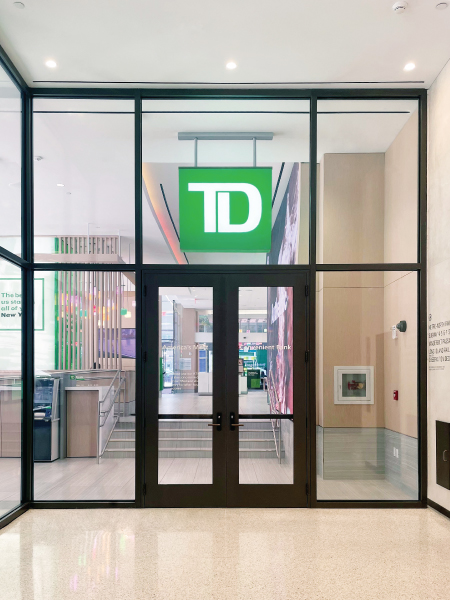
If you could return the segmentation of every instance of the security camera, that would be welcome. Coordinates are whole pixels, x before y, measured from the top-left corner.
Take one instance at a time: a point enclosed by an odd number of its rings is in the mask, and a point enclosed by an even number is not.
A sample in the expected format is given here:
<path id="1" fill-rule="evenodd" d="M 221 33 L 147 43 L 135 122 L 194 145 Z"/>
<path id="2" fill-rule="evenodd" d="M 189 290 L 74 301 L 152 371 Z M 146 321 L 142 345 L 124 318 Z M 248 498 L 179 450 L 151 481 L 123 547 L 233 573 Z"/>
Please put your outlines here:
<path id="1" fill-rule="evenodd" d="M 394 13 L 399 14 L 405 12 L 408 6 L 408 4 L 406 1 L 402 0 L 400 0 L 394 4 L 392 8 L 394 12 Z"/>

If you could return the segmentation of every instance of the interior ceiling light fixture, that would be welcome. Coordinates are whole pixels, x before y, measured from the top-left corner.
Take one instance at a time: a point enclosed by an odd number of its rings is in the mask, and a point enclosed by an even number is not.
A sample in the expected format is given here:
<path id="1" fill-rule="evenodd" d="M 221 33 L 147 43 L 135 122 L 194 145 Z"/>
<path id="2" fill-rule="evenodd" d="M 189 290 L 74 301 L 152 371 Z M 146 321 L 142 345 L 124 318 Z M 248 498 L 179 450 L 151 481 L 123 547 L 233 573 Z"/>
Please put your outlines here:
<path id="1" fill-rule="evenodd" d="M 232 70 L 236 68 L 237 66 L 235 62 L 231 61 L 230 61 L 226 64 L 226 68 L 230 70 Z"/>
<path id="2" fill-rule="evenodd" d="M 57 187 L 62 187 L 66 186 L 62 183 L 57 183 L 57 185 L 56 183 Z"/>
<path id="3" fill-rule="evenodd" d="M 24 3 L 20 2 L 13 2 L 13 4 L 16 8 L 20 9 L 24 9 L 25 7 Z"/>
<path id="4" fill-rule="evenodd" d="M 448 6 L 448 2 L 440 2 L 436 5 L 436 9 L 439 10 L 443 10 L 447 8 Z"/>
<path id="5" fill-rule="evenodd" d="M 404 68 L 404 71 L 411 71 L 415 69 L 415 64 L 412 62 L 408 63 L 407 63 Z"/>
<path id="6" fill-rule="evenodd" d="M 57 65 L 55 61 L 53 60 L 47 60 L 45 63 L 45 65 L 49 68 L 55 68 Z"/>

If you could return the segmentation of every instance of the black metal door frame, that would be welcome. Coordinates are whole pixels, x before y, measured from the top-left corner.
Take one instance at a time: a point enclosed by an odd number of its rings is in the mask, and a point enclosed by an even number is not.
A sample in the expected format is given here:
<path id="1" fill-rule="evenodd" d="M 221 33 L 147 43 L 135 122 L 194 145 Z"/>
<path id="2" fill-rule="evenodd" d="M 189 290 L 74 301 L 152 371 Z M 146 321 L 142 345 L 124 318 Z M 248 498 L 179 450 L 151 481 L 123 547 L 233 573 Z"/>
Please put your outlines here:
<path id="1" fill-rule="evenodd" d="M 308 326 L 306 295 L 308 275 L 306 271 L 279 272 L 275 270 L 264 273 L 233 274 L 228 276 L 228 286 L 227 302 L 229 318 L 227 320 L 227 396 L 228 403 L 227 426 L 228 439 L 227 450 L 227 506 L 232 507 L 307 507 L 307 501 L 307 397 L 307 324 Z M 293 484 L 239 484 L 239 434 L 238 427 L 230 427 L 230 412 L 239 417 L 240 424 L 245 427 L 245 420 L 251 415 L 239 415 L 239 395 L 237 371 L 239 338 L 238 334 L 237 319 L 239 307 L 239 287 L 292 287 L 294 291 L 293 322 L 293 365 L 294 415 L 280 415 L 280 419 L 294 420 L 293 468 L 294 478 Z M 256 414 L 250 417 L 254 419 L 268 417 Z"/>
<path id="2" fill-rule="evenodd" d="M 265 272 L 236 273 L 233 267 L 218 271 L 183 267 L 162 271 L 158 269 L 144 272 L 142 290 L 143 325 L 142 336 L 144 422 L 144 507 L 307 507 L 308 458 L 307 456 L 307 340 L 308 314 L 306 293 L 308 280 L 308 271 L 297 269 L 286 271 L 275 268 Z M 239 484 L 239 440 L 238 427 L 229 427 L 231 414 L 239 415 L 239 396 L 237 372 L 238 346 L 238 287 L 249 286 L 257 287 L 294 287 L 293 325 L 295 426 L 294 431 L 294 484 Z M 185 414 L 159 415 L 159 379 L 158 374 L 160 333 L 159 316 L 159 287 L 213 287 L 213 312 L 214 316 L 213 339 L 214 356 L 213 385 L 213 413 L 195 415 Z M 180 419 L 193 418 L 217 422 L 218 413 L 221 415 L 222 428 L 212 427 L 213 451 L 213 484 L 158 484 L 158 453 L 159 419 L 164 418 Z"/>
<path id="3" fill-rule="evenodd" d="M 188 484 L 158 485 L 159 404 L 159 379 L 158 374 L 160 333 L 159 324 L 159 297 L 158 288 L 163 287 L 213 287 L 213 312 L 214 318 L 213 339 L 214 357 L 213 380 L 213 410 L 211 414 L 188 415 L 184 414 L 170 415 L 173 419 L 194 418 L 211 421 L 218 413 L 225 414 L 226 404 L 226 385 L 224 368 L 217 368 L 216 365 L 225 364 L 226 358 L 225 350 L 226 346 L 225 335 L 226 305 L 223 301 L 223 277 L 213 273 L 166 273 L 144 272 L 142 305 L 143 309 L 143 377 L 145 478 L 144 483 L 144 507 L 209 507 L 224 506 L 226 501 L 226 432 L 223 426 L 219 432 L 216 427 L 212 427 L 213 453 L 212 457 L 214 478 L 212 484 Z"/>

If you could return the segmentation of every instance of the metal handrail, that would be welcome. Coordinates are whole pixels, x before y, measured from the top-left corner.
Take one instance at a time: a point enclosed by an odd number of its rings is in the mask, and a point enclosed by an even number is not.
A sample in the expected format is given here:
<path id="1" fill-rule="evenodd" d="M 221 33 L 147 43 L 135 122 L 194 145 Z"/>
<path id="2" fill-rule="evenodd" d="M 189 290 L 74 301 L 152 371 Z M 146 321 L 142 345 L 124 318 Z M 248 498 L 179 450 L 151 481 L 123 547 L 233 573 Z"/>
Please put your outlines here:
<path id="1" fill-rule="evenodd" d="M 273 432 L 274 438 L 277 457 L 279 460 L 279 464 L 281 464 L 281 419 L 275 419 L 275 426 L 274 425 L 274 420 L 271 419 L 272 430 Z M 269 386 L 270 408 L 270 414 L 281 414 L 279 410 L 276 407 L 277 404 L 279 407 L 279 402 L 272 373 L 270 370 L 269 374 L 272 381 L 272 388 L 275 395 L 276 403 L 275 405 L 272 404 L 272 400 L 270 392 L 270 384 Z M 276 428 L 276 424 L 278 420 L 278 445 L 277 443 Z"/>
<path id="2" fill-rule="evenodd" d="M 100 430 L 105 424 L 112 409 L 114 408 L 117 395 L 122 391 L 122 386 L 126 379 L 127 378 L 121 376 L 121 371 L 118 369 L 103 399 L 99 402 L 98 409 L 97 447 L 97 465 L 100 461 L 100 458 L 103 454 L 105 450 L 117 422 L 120 417 L 121 410 L 120 401 L 120 396 L 119 399 L 119 410 L 110 433 L 102 450 L 100 450 Z M 111 391 L 116 380 L 119 375 L 119 384 L 115 392 L 109 407 L 105 410 L 101 410 L 101 406 L 106 402 L 108 396 L 110 396 Z M 103 416 L 103 422 L 101 421 Z"/>

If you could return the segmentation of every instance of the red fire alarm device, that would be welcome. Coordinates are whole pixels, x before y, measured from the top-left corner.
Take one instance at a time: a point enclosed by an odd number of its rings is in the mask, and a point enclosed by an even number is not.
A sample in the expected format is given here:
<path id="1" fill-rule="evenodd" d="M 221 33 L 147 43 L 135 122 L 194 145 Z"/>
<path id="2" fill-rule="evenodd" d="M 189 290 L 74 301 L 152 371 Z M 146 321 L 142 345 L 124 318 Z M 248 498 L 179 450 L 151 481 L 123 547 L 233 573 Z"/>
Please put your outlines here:
<path id="1" fill-rule="evenodd" d="M 398 390 L 394 390 L 393 393 L 393 400 L 398 401 L 399 397 L 399 393 Z"/>

